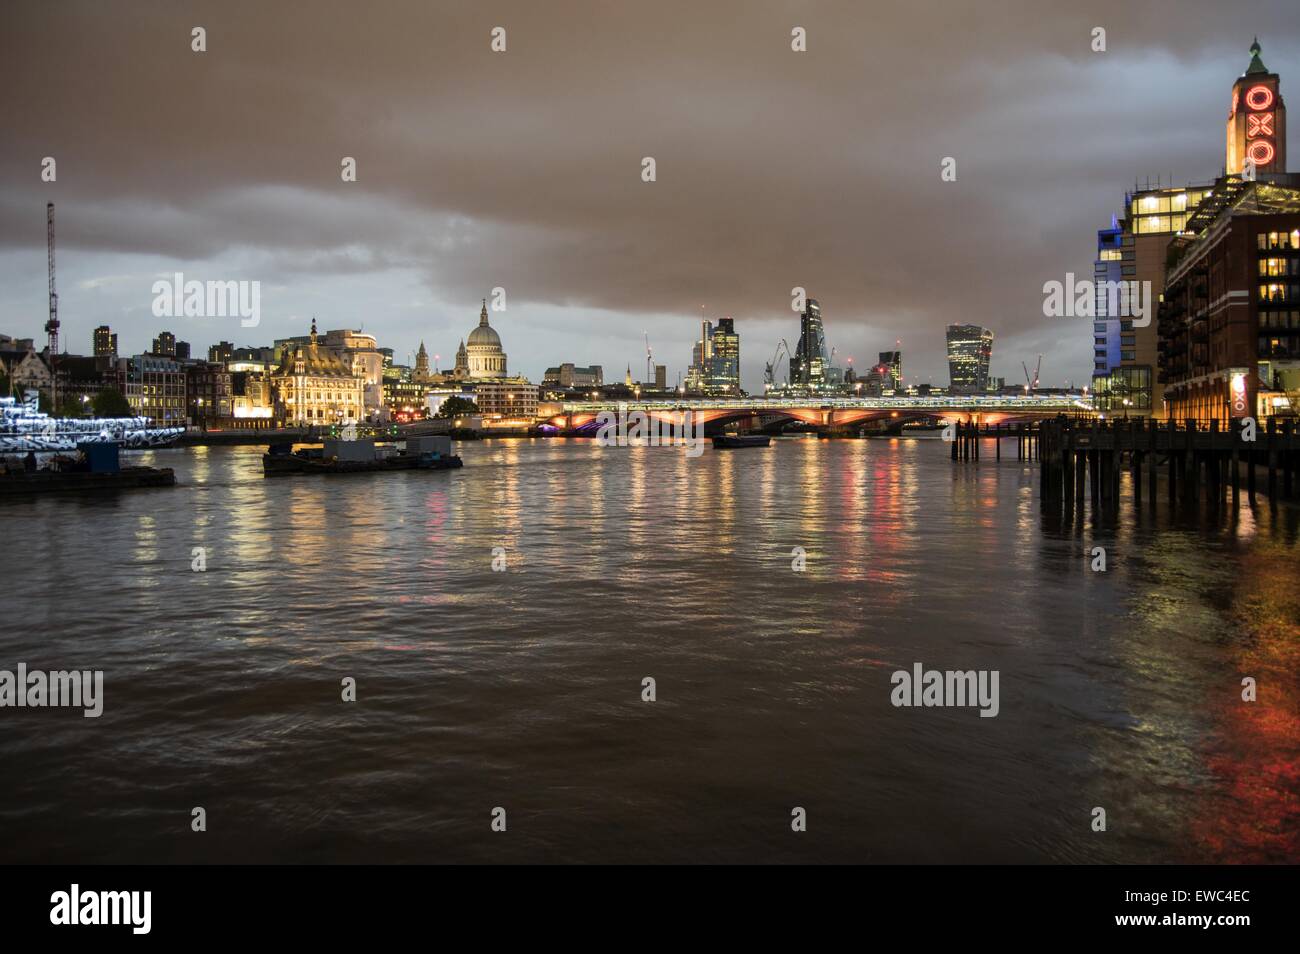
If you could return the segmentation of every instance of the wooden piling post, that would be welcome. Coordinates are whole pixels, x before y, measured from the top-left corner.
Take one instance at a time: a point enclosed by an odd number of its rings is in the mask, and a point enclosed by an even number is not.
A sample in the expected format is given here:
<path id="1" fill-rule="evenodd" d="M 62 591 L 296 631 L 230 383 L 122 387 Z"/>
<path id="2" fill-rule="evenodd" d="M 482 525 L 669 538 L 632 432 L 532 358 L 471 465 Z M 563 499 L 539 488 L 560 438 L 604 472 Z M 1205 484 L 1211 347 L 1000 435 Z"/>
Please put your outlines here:
<path id="1" fill-rule="evenodd" d="M 1292 441 L 1294 421 L 1288 420 L 1283 423 L 1283 439 L 1284 449 L 1282 453 L 1283 481 L 1283 496 L 1289 499 L 1293 496 L 1294 451 Z"/>
<path id="2" fill-rule="evenodd" d="M 1233 421 L 1232 426 L 1230 460 L 1230 475 L 1233 509 L 1239 508 L 1240 500 L 1240 481 L 1239 468 L 1240 454 L 1239 450 L 1240 438 L 1240 431 L 1239 422 Z"/>
<path id="3" fill-rule="evenodd" d="M 1277 492 L 1277 461 L 1278 457 L 1276 435 L 1276 418 L 1268 418 L 1267 433 L 1268 489 L 1271 504 L 1276 500 Z"/>
<path id="4" fill-rule="evenodd" d="M 1148 454 L 1146 459 L 1148 472 L 1148 495 L 1153 506 L 1156 504 L 1157 492 L 1156 451 L 1158 425 L 1155 420 L 1151 418 L 1147 432 L 1147 438 Z"/>
<path id="5" fill-rule="evenodd" d="M 1142 502 L 1142 468 L 1143 458 L 1142 453 L 1138 448 L 1138 440 L 1136 435 L 1143 421 L 1139 419 L 1129 425 L 1130 462 L 1131 476 L 1133 487 L 1134 507 L 1140 509 Z"/>
<path id="6" fill-rule="evenodd" d="M 1176 429 L 1176 422 L 1171 418 L 1168 423 L 1168 452 L 1167 456 L 1168 470 L 1167 493 L 1171 506 L 1177 503 L 1178 481 L 1178 463 L 1182 455 L 1175 453 Z"/>

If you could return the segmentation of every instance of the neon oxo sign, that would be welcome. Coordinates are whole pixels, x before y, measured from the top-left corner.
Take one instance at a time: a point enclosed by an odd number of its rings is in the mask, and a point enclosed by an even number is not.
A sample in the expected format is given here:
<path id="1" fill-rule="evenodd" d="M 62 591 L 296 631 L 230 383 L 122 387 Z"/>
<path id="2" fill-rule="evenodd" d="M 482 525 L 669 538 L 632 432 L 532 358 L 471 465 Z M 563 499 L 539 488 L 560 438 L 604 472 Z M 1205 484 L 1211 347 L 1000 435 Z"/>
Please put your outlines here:
<path id="1" fill-rule="evenodd" d="M 1275 99 L 1274 91 L 1267 85 L 1260 84 L 1251 87 L 1245 92 L 1244 101 L 1250 111 L 1246 118 L 1246 139 L 1245 158 L 1257 166 L 1265 166 L 1271 163 L 1277 154 L 1273 142 L 1275 113 L 1270 111 Z"/>

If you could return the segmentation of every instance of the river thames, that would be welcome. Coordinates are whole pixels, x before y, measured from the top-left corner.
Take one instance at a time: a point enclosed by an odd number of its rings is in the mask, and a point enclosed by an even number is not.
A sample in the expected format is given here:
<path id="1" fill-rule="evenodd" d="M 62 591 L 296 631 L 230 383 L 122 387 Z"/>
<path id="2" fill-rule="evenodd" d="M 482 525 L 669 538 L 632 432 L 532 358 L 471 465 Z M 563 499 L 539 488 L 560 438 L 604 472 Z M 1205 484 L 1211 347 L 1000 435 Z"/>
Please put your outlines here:
<path id="1" fill-rule="evenodd" d="M 88 720 L 76 709 L 5 709 L 0 737 L 0 859 L 9 862 L 449 862 L 453 861 L 1272 862 L 1300 860 L 1300 514 L 1287 507 L 1172 518 L 1163 497 L 1135 516 L 1126 498 L 1119 526 L 1046 526 L 1039 512 L 1036 465 L 1005 458 L 955 464 L 939 440 L 819 440 L 811 437 L 691 458 L 679 448 L 604 448 L 582 439 L 462 442 L 463 471 L 263 479 L 259 447 L 172 449 L 133 456 L 177 471 L 178 488 L 109 496 L 1 502 L 5 606 L 0 668 L 104 670 L 104 715 Z M 890 674 L 917 664 L 944 670 L 998 670 L 1001 702 L 995 719 L 972 708 L 894 708 Z M 1258 680 L 1258 702 L 1242 702 L 1242 678 Z M 807 832 L 791 831 L 793 808 L 806 810 Z M 206 832 L 191 831 L 193 808 L 206 810 Z M 1093 547 L 1106 548 L 1106 571 L 1093 572 Z M 495 807 L 506 809 L 507 831 L 490 829 Z M 345 678 L 356 679 L 356 702 L 340 698 Z M 655 702 L 642 701 L 644 678 L 655 679 Z M 1106 831 L 1092 830 L 1096 807 L 1106 810 Z"/>

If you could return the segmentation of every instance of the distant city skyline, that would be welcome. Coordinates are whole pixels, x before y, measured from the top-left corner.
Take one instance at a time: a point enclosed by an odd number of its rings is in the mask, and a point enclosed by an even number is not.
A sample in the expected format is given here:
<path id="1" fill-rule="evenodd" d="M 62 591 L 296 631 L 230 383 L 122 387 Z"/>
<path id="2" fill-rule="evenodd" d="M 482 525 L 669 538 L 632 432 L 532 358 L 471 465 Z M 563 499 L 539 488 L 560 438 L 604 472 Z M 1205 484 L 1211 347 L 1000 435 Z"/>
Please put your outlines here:
<path id="1" fill-rule="evenodd" d="M 933 19 L 922 6 L 881 12 L 867 30 L 851 4 L 792 11 L 779 4 L 746 5 L 747 17 L 681 4 L 588 10 L 580 40 L 532 4 L 505 4 L 491 12 L 396 4 L 369 12 L 364 34 L 334 28 L 352 6 L 260 9 L 254 31 L 244 10 L 205 10 L 208 51 L 189 50 L 189 22 L 129 22 L 97 5 L 18 4 L 9 7 L 0 70 L 15 109 L 0 157 L 0 332 L 40 338 L 45 315 L 44 202 L 59 203 L 61 333 L 76 352 L 90 353 L 92 328 L 111 324 L 124 354 L 142 351 L 165 328 L 202 351 L 220 339 L 248 346 L 303 332 L 314 315 L 323 328 L 365 328 L 409 364 L 421 340 L 447 363 L 483 295 L 505 287 L 509 310 L 494 317 L 521 373 L 537 381 L 551 364 L 644 368 L 644 332 L 672 381 L 686 368 L 701 319 L 734 318 L 741 341 L 742 386 L 754 392 L 781 338 L 794 345 L 800 319 L 788 304 L 795 285 L 822 303 L 827 345 L 862 368 L 901 339 L 906 382 L 946 382 L 945 326 L 978 323 L 998 335 L 991 375 L 1013 381 L 1042 352 L 1044 384 L 1087 383 L 1092 369 L 1092 339 L 1084 324 L 1042 317 L 1042 282 L 1093 268 L 1095 239 L 1134 182 L 1211 180 L 1223 165 L 1224 86 L 1256 33 L 1284 76 L 1300 61 L 1300 26 L 1287 3 L 1185 5 L 1178 16 L 1107 2 L 1041 19 L 1032 3 L 1008 2 Z M 260 280 L 264 321 L 256 330 L 218 319 L 156 319 L 150 312 L 151 282 L 179 270 L 204 280 Z M 507 52 L 491 53 L 488 32 L 499 20 L 510 32 Z M 808 53 L 790 52 L 789 31 L 796 21 L 808 31 Z M 1092 52 L 1091 29 L 1110 23 L 1108 51 Z M 340 181 L 340 160 L 357 159 L 357 182 Z M 58 160 L 57 182 L 40 181 L 43 157 Z M 640 180 L 642 157 L 656 157 L 657 181 Z M 940 161 L 956 158 L 957 181 L 940 181 Z M 89 73 L 107 78 L 97 91 L 74 78 Z M 886 95 L 906 73 L 911 96 Z"/>

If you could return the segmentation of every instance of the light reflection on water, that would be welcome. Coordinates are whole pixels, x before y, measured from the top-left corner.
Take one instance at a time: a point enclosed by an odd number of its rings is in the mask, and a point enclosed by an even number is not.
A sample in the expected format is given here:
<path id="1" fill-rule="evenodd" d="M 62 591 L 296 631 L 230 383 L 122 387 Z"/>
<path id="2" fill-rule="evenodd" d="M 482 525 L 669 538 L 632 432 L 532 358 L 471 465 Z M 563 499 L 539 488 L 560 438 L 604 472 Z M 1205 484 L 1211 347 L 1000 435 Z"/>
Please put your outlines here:
<path id="1" fill-rule="evenodd" d="M 1064 524 L 1039 512 L 1036 467 L 1010 459 L 954 464 L 939 441 L 804 439 L 690 459 L 678 448 L 599 448 L 589 441 L 495 441 L 461 444 L 462 472 L 263 480 L 258 447 L 156 451 L 143 459 L 176 468 L 182 487 L 103 498 L 3 501 L 7 610 L 0 636 L 0 667 L 106 669 L 106 715 L 95 721 L 67 711 L 4 709 L 0 806 L 5 860 L 348 861 L 528 860 L 1139 861 L 1297 860 L 1299 574 L 1295 509 L 1169 515 L 1164 497 L 1112 525 L 1079 512 Z M 981 720 L 974 710 L 896 709 L 889 704 L 890 672 L 912 666 L 1001 671 L 1001 715 Z M 486 823 L 494 805 L 509 809 L 510 837 L 492 836 Z M 210 839 L 188 832 L 192 806 L 208 808 Z M 808 808 L 808 833 L 788 831 L 792 806 Z M 1259 680 L 1259 702 L 1239 701 L 1244 675 Z M 1107 548 L 1107 573 L 1089 571 L 1092 547 Z M 1090 831 L 1092 807 L 1106 807 L 1109 832 Z M 339 701 L 344 676 L 357 679 L 359 702 Z M 658 702 L 640 702 L 642 677 L 657 679 Z M 207 572 L 191 573 L 192 547 L 207 547 Z M 494 546 L 506 547 L 508 572 L 491 572 Z M 790 569 L 794 546 L 808 552 L 806 573 Z"/>

